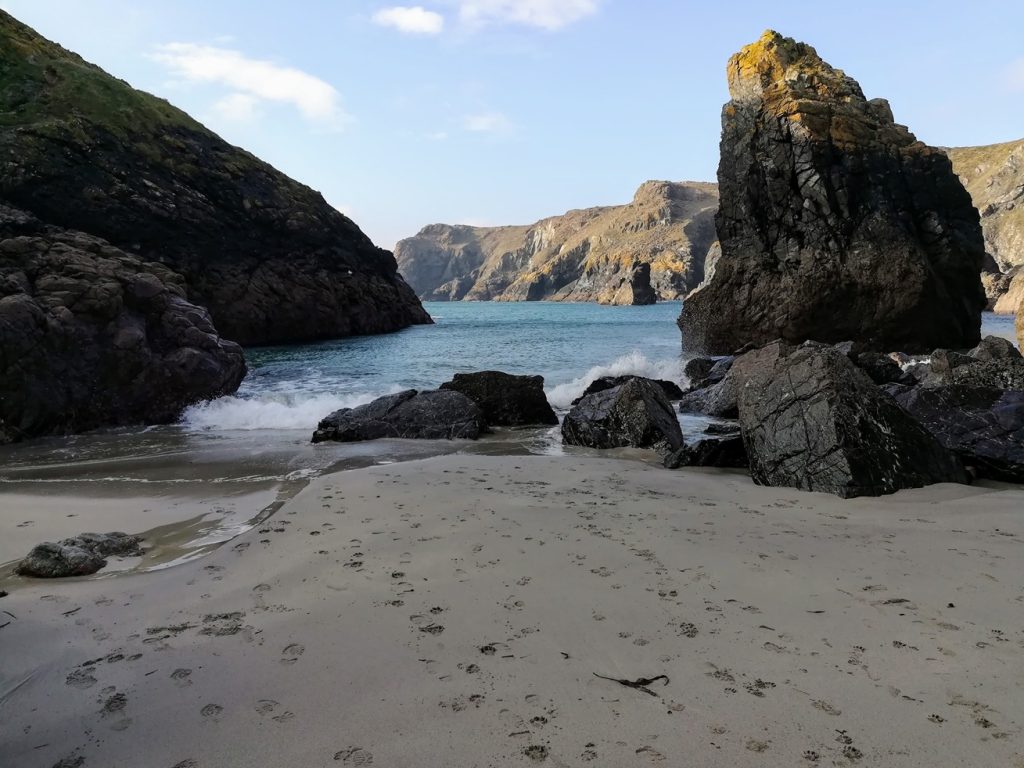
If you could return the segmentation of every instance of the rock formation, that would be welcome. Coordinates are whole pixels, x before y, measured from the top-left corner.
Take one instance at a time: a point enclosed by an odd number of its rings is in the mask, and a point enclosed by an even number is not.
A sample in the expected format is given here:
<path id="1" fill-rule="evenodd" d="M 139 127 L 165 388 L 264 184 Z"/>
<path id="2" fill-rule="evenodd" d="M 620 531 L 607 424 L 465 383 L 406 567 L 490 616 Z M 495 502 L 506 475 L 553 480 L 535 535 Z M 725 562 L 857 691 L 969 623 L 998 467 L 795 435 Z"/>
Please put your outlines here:
<path id="1" fill-rule="evenodd" d="M 452 380 L 441 385 L 440 390 L 450 390 L 462 393 L 479 406 L 488 425 L 497 426 L 556 425 L 558 420 L 546 397 L 543 387 L 544 379 L 540 376 L 518 376 L 496 371 L 485 371 L 472 373 L 456 373 Z"/>
<path id="2" fill-rule="evenodd" d="M 760 484 L 827 492 L 846 497 L 883 494 L 940 482 L 967 482 L 967 476 L 959 460 L 930 433 L 883 392 L 839 350 L 818 345 L 807 345 L 776 359 L 772 366 L 759 366 L 745 381 L 739 395 L 739 419 L 754 481 Z"/>
<path id="3" fill-rule="evenodd" d="M 576 210 L 526 226 L 486 227 L 431 225 L 395 246 L 399 270 L 420 297 L 426 300 L 543 300 L 593 301 L 605 304 L 644 304 L 681 298 L 704 279 L 704 259 L 716 238 L 713 219 L 718 203 L 716 185 L 708 183 L 651 181 L 642 185 L 628 205 Z"/>
<path id="4" fill-rule="evenodd" d="M 189 301 L 208 307 L 219 332 L 243 345 L 287 342 L 391 331 L 431 320 L 397 272 L 393 255 L 374 246 L 353 222 L 325 202 L 321 195 L 226 142 L 165 101 L 136 90 L 39 35 L 0 10 L 0 197 L 51 224 L 91 233 L 145 260 L 162 262 L 184 276 Z"/>
<path id="5" fill-rule="evenodd" d="M 666 468 L 673 469 L 690 467 L 748 468 L 749 462 L 741 435 L 737 433 L 718 438 L 703 438 L 690 445 L 686 445 L 666 456 L 663 463 Z"/>
<path id="6" fill-rule="evenodd" d="M 328 441 L 351 442 L 390 438 L 439 440 L 444 439 L 477 439 L 487 428 L 481 409 L 469 398 L 459 392 L 447 390 L 423 391 L 407 390 L 402 392 L 382 397 L 362 406 L 341 409 L 329 415 L 320 422 L 312 438 L 313 443 Z"/>
<path id="7" fill-rule="evenodd" d="M 576 404 L 586 396 L 622 385 L 632 378 L 645 378 L 630 374 L 617 376 L 605 376 L 599 377 L 590 383 L 581 395 L 573 401 L 572 405 Z M 683 395 L 681 388 L 675 382 L 658 379 L 644 379 L 656 385 L 661 389 L 668 400 L 679 400 Z"/>
<path id="8" fill-rule="evenodd" d="M 633 376 L 621 385 L 585 396 L 571 410 L 563 420 L 562 433 L 564 444 L 603 449 L 621 447 L 653 448 L 667 453 L 683 447 L 683 437 L 676 415 L 661 387 L 651 380 Z"/>
<path id="9" fill-rule="evenodd" d="M 47 542 L 38 545 L 16 566 L 15 571 L 18 575 L 40 578 L 57 578 L 90 575 L 107 565 L 106 558 L 112 556 L 125 557 L 142 555 L 141 538 L 119 532 L 105 534 L 84 533 L 57 543 Z"/>
<path id="10" fill-rule="evenodd" d="M 183 278 L 163 265 L 144 262 L 93 236 L 44 224 L 26 212 L 0 204 L 0 444 L 36 435 L 78 432 L 102 426 L 173 422 L 187 405 L 234 392 L 247 371 L 240 346 L 219 337 L 206 310 L 186 301 Z"/>
<path id="11" fill-rule="evenodd" d="M 811 47 L 770 31 L 729 60 L 728 77 L 731 100 L 724 108 L 719 181 L 721 204 L 716 221 L 722 252 L 713 277 L 687 299 L 680 320 L 685 347 L 726 355 L 746 343 L 762 344 L 772 340 L 838 342 L 848 338 L 872 342 L 875 348 L 923 351 L 942 346 L 967 348 L 977 342 L 985 299 L 979 276 L 985 251 L 978 215 L 945 154 L 921 143 L 904 127 L 895 123 L 889 105 L 882 99 L 867 100 L 855 80 L 825 63 Z"/>

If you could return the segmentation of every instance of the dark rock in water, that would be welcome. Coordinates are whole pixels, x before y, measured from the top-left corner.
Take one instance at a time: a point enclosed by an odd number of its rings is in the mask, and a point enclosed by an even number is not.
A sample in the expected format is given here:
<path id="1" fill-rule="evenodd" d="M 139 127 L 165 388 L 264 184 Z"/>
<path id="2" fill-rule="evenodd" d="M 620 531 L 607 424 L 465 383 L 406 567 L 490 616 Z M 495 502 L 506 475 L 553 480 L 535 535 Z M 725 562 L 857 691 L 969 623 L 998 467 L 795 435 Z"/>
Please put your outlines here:
<path id="1" fill-rule="evenodd" d="M 632 305 L 650 305 L 657 303 L 657 293 L 651 284 L 651 263 L 636 261 L 631 265 L 628 281 Z"/>
<path id="2" fill-rule="evenodd" d="M 714 439 L 702 439 L 691 445 L 686 445 L 665 457 L 664 464 L 665 468 L 674 469 L 687 466 L 729 468 L 747 468 L 749 463 L 742 437 L 738 433 L 730 436 Z"/>
<path id="3" fill-rule="evenodd" d="M 78 432 L 103 426 L 166 423 L 176 420 L 187 405 L 234 392 L 247 371 L 241 347 L 220 337 L 206 310 L 185 300 L 182 277 L 163 265 L 143 261 L 89 235 L 42 224 L 31 215 L 0 203 L 0 443 L 39 435 Z"/>
<path id="4" fill-rule="evenodd" d="M 696 389 L 703 388 L 709 385 L 708 377 L 717 362 L 717 358 L 705 357 L 694 357 L 686 362 L 683 369 L 683 374 L 685 378 L 690 384 L 690 389 Z"/>
<path id="5" fill-rule="evenodd" d="M 784 342 L 776 341 L 761 348 L 745 352 L 734 358 L 725 358 L 728 362 L 722 380 L 703 389 L 688 392 L 682 397 L 678 405 L 679 411 L 683 413 L 697 413 L 724 418 L 736 418 L 738 414 L 738 401 L 739 391 L 746 379 L 756 371 L 773 365 L 775 360 L 790 353 L 794 347 Z"/>
<path id="6" fill-rule="evenodd" d="M 1024 391 L 1005 390 L 989 387 L 953 385 L 933 388 L 891 386 L 885 389 L 904 410 L 916 419 L 946 447 L 956 453 L 967 466 L 974 468 L 981 477 L 1024 484 Z"/>
<path id="7" fill-rule="evenodd" d="M 991 335 L 986 337 L 974 348 L 968 352 L 969 356 L 981 361 L 987 361 L 1009 359 L 1022 359 L 1021 353 L 1013 343 L 1004 338 Z"/>
<path id="8" fill-rule="evenodd" d="M 482 411 L 471 399 L 459 392 L 448 390 L 423 391 L 407 390 L 399 393 L 382 397 L 362 406 L 341 409 L 331 414 L 321 421 L 312 439 L 313 443 L 327 441 L 351 442 L 388 438 L 417 439 L 476 439 L 487 429 Z"/>
<path id="9" fill-rule="evenodd" d="M 607 390 L 619 386 L 632 379 L 641 379 L 652 383 L 660 388 L 668 400 L 677 400 L 683 397 L 683 392 L 679 385 L 667 380 L 658 380 L 632 375 L 624 375 L 622 376 L 607 376 L 596 379 L 590 383 L 581 396 L 572 401 L 572 405 L 575 405 L 588 395 Z"/>
<path id="10" fill-rule="evenodd" d="M 0 10 L 0 114 L 0 197 L 54 225 L 87 232 L 147 260 L 163 263 L 183 275 L 189 300 L 207 307 L 222 335 L 243 344 L 270 344 L 393 331 L 415 323 L 432 322 L 400 275 L 392 254 L 375 246 L 356 224 L 325 201 L 321 194 L 295 181 L 245 151 L 231 145 L 165 101 L 135 89 L 56 45 Z"/>
<path id="11" fill-rule="evenodd" d="M 705 427 L 704 434 L 716 436 L 739 434 L 740 430 L 738 422 L 731 421 L 724 423 L 710 423 Z"/>
<path id="12" fill-rule="evenodd" d="M 683 444 L 683 437 L 676 415 L 663 390 L 650 380 L 635 376 L 618 386 L 585 396 L 572 409 L 562 422 L 563 441 L 567 444 L 601 449 L 630 446 L 668 451 L 680 448 Z"/>
<path id="13" fill-rule="evenodd" d="M 905 372 L 898 363 L 889 356 L 881 353 L 871 352 L 860 352 L 852 361 L 859 368 L 867 374 L 875 384 L 880 385 L 895 383 L 903 384 L 912 386 L 917 383 L 916 379 L 911 375 Z"/>
<path id="14" fill-rule="evenodd" d="M 480 407 L 487 424 L 494 426 L 516 426 L 538 424 L 554 425 L 558 423 L 557 417 L 547 400 L 543 387 L 544 379 L 540 376 L 518 376 L 496 371 L 485 371 L 472 373 L 456 373 L 452 380 L 441 385 L 440 389 L 460 392 L 468 397 Z"/>
<path id="15" fill-rule="evenodd" d="M 1018 358 L 1001 358 L 1003 359 L 982 360 L 958 367 L 950 372 L 944 379 L 943 384 L 964 385 L 976 387 L 990 387 L 999 389 L 1024 390 L 1024 359 Z"/>
<path id="16" fill-rule="evenodd" d="M 832 348 L 802 347 L 788 356 L 778 358 L 771 368 L 762 368 L 748 377 L 739 395 L 739 417 L 753 478 L 759 484 L 833 493 L 841 497 L 872 496 L 940 482 L 967 482 L 967 475 L 959 460 L 842 354 Z"/>
<path id="17" fill-rule="evenodd" d="M 140 537 L 117 532 L 104 534 L 85 533 L 58 543 L 45 542 L 36 546 L 16 567 L 15 572 L 19 575 L 42 578 L 55 578 L 88 575 L 96 572 L 107 564 L 106 556 L 136 556 L 142 554 Z"/>
<path id="18" fill-rule="evenodd" d="M 720 206 L 716 221 L 722 252 L 712 278 L 686 297 L 680 319 L 684 347 L 706 353 L 727 353 L 747 342 L 763 343 L 780 337 L 791 342 L 860 339 L 874 348 L 925 351 L 938 347 L 966 348 L 978 343 L 981 314 L 987 301 L 979 278 L 985 251 L 978 213 L 945 154 L 918 141 L 910 131 L 895 122 L 888 103 L 881 99 L 867 100 L 855 80 L 824 62 L 811 47 L 770 31 L 730 59 L 727 70 L 731 100 L 724 108 L 719 171 Z"/>

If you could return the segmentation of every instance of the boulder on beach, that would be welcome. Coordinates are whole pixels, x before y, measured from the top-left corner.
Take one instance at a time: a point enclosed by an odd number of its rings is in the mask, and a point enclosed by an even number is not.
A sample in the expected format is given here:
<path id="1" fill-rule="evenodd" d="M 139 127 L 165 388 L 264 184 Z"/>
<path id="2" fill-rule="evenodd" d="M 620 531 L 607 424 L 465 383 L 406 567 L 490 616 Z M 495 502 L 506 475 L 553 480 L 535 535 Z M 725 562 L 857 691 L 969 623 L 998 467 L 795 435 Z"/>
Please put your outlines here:
<path id="1" fill-rule="evenodd" d="M 770 368 L 779 357 L 787 355 L 793 350 L 792 345 L 781 341 L 776 341 L 759 349 L 750 350 L 735 357 L 725 358 L 728 364 L 720 367 L 724 371 L 720 380 L 704 388 L 688 392 L 681 398 L 678 407 L 681 413 L 695 413 L 724 418 L 736 418 L 738 414 L 738 403 L 739 391 L 746 379 L 758 370 Z M 711 381 L 715 377 L 709 376 L 707 380 Z"/>
<path id="2" fill-rule="evenodd" d="M 484 371 L 471 373 L 456 373 L 451 381 L 442 384 L 439 389 L 459 392 L 467 396 L 480 407 L 489 426 L 557 425 L 558 420 L 544 393 L 542 376 L 514 375 L 498 371 Z"/>
<path id="3" fill-rule="evenodd" d="M 390 438 L 435 440 L 444 439 L 477 439 L 486 429 L 486 422 L 479 406 L 462 393 L 449 390 L 436 390 L 428 391 L 406 390 L 395 394 L 388 395 L 356 408 L 343 408 L 329 415 L 320 422 L 312 438 L 313 443 L 328 441 L 351 442 Z"/>
<path id="4" fill-rule="evenodd" d="M 690 467 L 747 468 L 749 463 L 742 437 L 739 432 L 716 438 L 703 438 L 692 444 L 686 445 L 667 455 L 664 460 L 664 467 L 671 469 Z"/>
<path id="5" fill-rule="evenodd" d="M 896 123 L 887 101 L 866 98 L 855 80 L 824 62 L 811 46 L 770 31 L 732 57 L 727 67 L 731 100 L 723 110 L 719 171 L 720 206 L 716 221 L 722 252 L 712 277 L 685 299 L 679 322 L 686 348 L 710 354 L 726 354 L 749 342 L 763 344 L 778 337 L 796 343 L 809 339 L 832 343 L 853 337 L 877 349 L 923 352 L 939 347 L 964 348 L 976 345 L 986 298 L 979 278 L 985 253 L 979 214 L 944 153 L 920 142 L 907 128 Z"/>
<path id="6" fill-rule="evenodd" d="M 985 361 L 1009 359 L 1014 360 L 1022 360 L 1022 355 L 1019 349 L 1009 340 L 1001 337 L 989 335 L 984 338 L 977 346 L 968 352 L 969 356 L 978 360 Z"/>
<path id="7" fill-rule="evenodd" d="M 753 478 L 758 484 L 832 493 L 842 497 L 875 496 L 941 482 L 967 482 L 968 477 L 960 461 L 929 432 L 877 386 L 840 351 L 820 345 L 807 345 L 755 372 L 745 380 L 739 396 L 739 418 Z"/>
<path id="8" fill-rule="evenodd" d="M 182 277 L 164 265 L 139 259 L 98 238 L 76 231 L 46 225 L 29 213 L 0 203 L 0 443 L 41 435 L 78 432 L 105 426 L 166 423 L 176 420 L 187 405 L 235 392 L 246 373 L 242 348 L 220 336 L 205 309 L 187 301 Z"/>
<path id="9" fill-rule="evenodd" d="M 954 385 L 929 388 L 922 387 L 910 388 L 897 385 L 885 388 L 899 405 L 919 422 L 946 447 L 954 452 L 981 477 L 1024 484 L 1024 391 L 1008 390 L 982 386 Z"/>
<path id="10" fill-rule="evenodd" d="M 669 380 L 651 379 L 634 375 L 622 375 L 620 376 L 606 376 L 600 377 L 591 382 L 580 396 L 572 401 L 572 405 L 576 405 L 586 396 L 622 385 L 630 379 L 643 378 L 661 388 L 668 400 L 678 400 L 683 396 L 683 392 L 679 385 Z"/>
<path id="11" fill-rule="evenodd" d="M 20 575 L 39 578 L 56 578 L 89 575 L 98 571 L 107 564 L 106 558 L 112 556 L 124 557 L 141 555 L 141 538 L 119 532 L 105 534 L 87 533 L 58 542 L 45 542 L 38 545 L 16 566 L 15 572 Z"/>
<path id="12" fill-rule="evenodd" d="M 585 396 L 572 409 L 562 422 L 563 441 L 567 444 L 601 449 L 623 447 L 653 448 L 667 452 L 683 447 L 683 436 L 676 415 L 662 388 L 649 379 L 634 376 L 618 386 Z"/>

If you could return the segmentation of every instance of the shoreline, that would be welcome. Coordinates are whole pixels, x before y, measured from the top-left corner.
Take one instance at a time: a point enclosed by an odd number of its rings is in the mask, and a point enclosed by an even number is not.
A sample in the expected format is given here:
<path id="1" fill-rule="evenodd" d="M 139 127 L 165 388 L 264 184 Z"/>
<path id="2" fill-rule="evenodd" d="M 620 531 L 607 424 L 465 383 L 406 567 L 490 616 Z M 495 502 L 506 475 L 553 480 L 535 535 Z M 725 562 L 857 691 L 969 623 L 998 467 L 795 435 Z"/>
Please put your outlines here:
<path id="1" fill-rule="evenodd" d="M 1019 569 L 1024 491 L 1008 486 L 933 486 L 879 498 L 851 500 L 755 485 L 739 472 L 674 470 L 609 458 L 452 455 L 326 474 L 312 479 L 269 519 L 200 559 L 170 568 L 103 579 L 36 582 L 12 592 L 0 607 L 16 617 L 0 630 L 6 658 L 0 676 L 1 758 L 27 768 L 83 757 L 83 766 L 371 765 L 442 765 L 765 765 L 1015 765 L 1024 758 L 1018 714 L 1024 683 L 1006 672 L 1024 662 Z M 594 675 L 618 678 L 669 676 L 648 686 L 653 696 Z"/>

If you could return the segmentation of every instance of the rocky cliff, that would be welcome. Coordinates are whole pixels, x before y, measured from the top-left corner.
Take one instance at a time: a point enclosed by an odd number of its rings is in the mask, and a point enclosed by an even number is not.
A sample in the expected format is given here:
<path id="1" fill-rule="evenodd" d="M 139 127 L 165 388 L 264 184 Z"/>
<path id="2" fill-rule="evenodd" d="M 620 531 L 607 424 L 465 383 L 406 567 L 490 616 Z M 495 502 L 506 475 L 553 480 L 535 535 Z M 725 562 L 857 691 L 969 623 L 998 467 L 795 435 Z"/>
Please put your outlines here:
<path id="1" fill-rule="evenodd" d="M 1010 293 L 1012 275 L 1024 272 L 1024 170 L 1024 139 L 1016 141 L 986 146 L 953 148 L 945 150 L 980 214 L 987 252 L 990 257 L 983 279 L 992 308 L 997 312 L 1014 313 L 1020 303 L 1020 286 Z"/>
<path id="2" fill-rule="evenodd" d="M 186 301 L 183 279 L 164 265 L 144 262 L 100 239 L 83 233 L 46 225 L 28 213 L 0 204 L 0 444 L 38 435 L 81 431 L 101 426 L 173 422 L 186 405 L 236 391 L 246 371 L 241 347 L 218 336 L 207 311 Z"/>
<path id="3" fill-rule="evenodd" d="M 325 202 L 321 195 L 226 142 L 165 101 L 136 90 L 39 35 L 0 10 L 0 197 L 53 225 L 85 231 L 145 260 L 162 262 L 184 276 L 189 300 L 207 307 L 221 333 L 243 344 L 266 344 L 391 331 L 430 319 L 398 273 L 392 253 L 375 247 L 353 222 Z"/>
<path id="4" fill-rule="evenodd" d="M 590 301 L 608 304 L 647 304 L 659 299 L 679 299 L 704 279 L 704 260 L 715 239 L 714 214 L 718 203 L 716 185 L 708 183 L 650 181 L 640 186 L 630 204 L 572 211 L 525 226 L 485 227 L 431 225 L 395 246 L 400 272 L 421 298 L 432 300 L 488 300 L 507 301 L 534 300 Z"/>
<path id="5" fill-rule="evenodd" d="M 979 278 L 985 251 L 978 214 L 944 153 L 920 143 L 906 127 L 896 124 L 887 101 L 866 98 L 855 80 L 824 62 L 813 48 L 770 31 L 730 59 L 727 72 L 731 99 L 723 110 L 719 182 L 721 205 L 716 221 L 722 252 L 713 277 L 686 300 L 680 322 L 685 346 L 725 354 L 750 342 L 761 344 L 780 337 L 792 341 L 858 339 L 884 349 L 926 350 L 971 347 L 979 340 L 980 314 L 986 302 Z"/>

